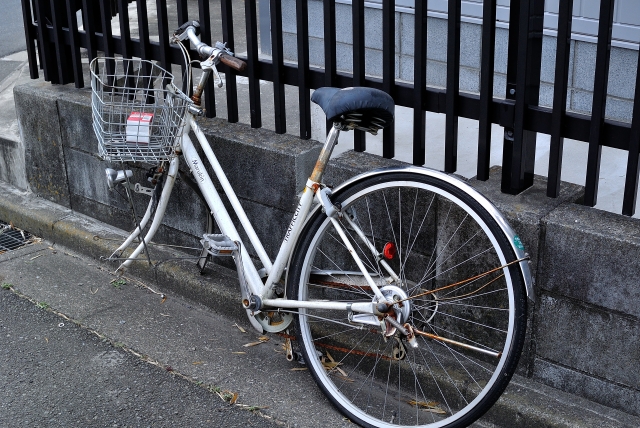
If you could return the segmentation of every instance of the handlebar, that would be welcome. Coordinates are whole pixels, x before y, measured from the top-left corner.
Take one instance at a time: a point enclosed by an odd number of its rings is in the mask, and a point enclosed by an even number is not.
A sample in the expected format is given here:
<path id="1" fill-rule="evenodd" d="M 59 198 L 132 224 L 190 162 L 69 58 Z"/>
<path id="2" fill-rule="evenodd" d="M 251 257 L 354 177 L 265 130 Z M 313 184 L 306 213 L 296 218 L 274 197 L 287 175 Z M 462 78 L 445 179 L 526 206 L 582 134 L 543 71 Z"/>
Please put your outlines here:
<path id="1" fill-rule="evenodd" d="M 237 58 L 226 53 L 222 52 L 220 55 L 220 62 L 238 71 L 242 71 L 246 68 L 247 64 L 246 62 Z"/>
<path id="2" fill-rule="evenodd" d="M 246 67 L 246 62 L 235 57 L 233 53 L 223 43 L 217 42 L 215 47 L 210 46 L 200 40 L 199 35 L 200 26 L 198 21 L 188 21 L 182 25 L 174 32 L 174 36 L 177 40 L 182 41 L 188 39 L 201 58 L 211 58 L 216 65 L 219 61 L 237 71 L 243 71 Z"/>

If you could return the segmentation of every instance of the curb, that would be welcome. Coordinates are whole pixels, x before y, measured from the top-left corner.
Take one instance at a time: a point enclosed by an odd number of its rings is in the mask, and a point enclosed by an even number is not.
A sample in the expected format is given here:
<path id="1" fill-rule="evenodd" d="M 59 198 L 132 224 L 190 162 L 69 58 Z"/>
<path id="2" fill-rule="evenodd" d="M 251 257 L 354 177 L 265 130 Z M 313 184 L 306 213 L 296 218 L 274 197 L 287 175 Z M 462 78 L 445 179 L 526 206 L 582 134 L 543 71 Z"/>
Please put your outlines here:
<path id="1" fill-rule="evenodd" d="M 128 236 L 127 232 L 78 213 L 37 196 L 33 193 L 18 190 L 9 185 L 0 186 L 0 219 L 53 243 L 100 261 L 114 271 L 118 265 L 104 260 Z M 210 307 L 223 314 L 241 320 L 246 320 L 246 313 L 240 302 L 240 296 L 237 275 L 233 270 L 209 262 L 204 273 L 200 274 L 195 262 L 190 260 L 177 260 L 170 263 L 162 263 L 151 269 L 146 263 L 135 263 L 126 270 L 125 275 L 132 275 L 146 282 L 153 288 L 172 292 Z M 154 253 L 158 254 L 160 260 L 184 257 L 184 253 L 164 248 L 154 248 Z"/>
<path id="2" fill-rule="evenodd" d="M 514 376 L 505 393 L 493 407 L 476 425 L 488 427 L 580 427 L 599 428 L 604 426 L 613 427 L 640 427 L 640 418 L 591 402 L 583 398 L 568 394 L 526 378 Z M 122 240 L 126 238 L 126 232 L 36 196 L 32 193 L 18 190 L 9 185 L 0 186 L 0 218 L 37 236 L 95 259 L 100 259 L 111 253 L 115 246 L 109 239 Z M 208 306 L 220 313 L 244 321 L 246 314 L 239 301 L 239 292 L 235 271 L 210 263 L 202 276 L 191 260 L 179 260 L 170 264 L 162 264 L 151 270 L 143 263 L 136 263 L 127 272 L 152 284 L 161 291 L 170 291 Z M 168 258 L 182 256 L 177 250 L 155 249 Z M 95 239 L 96 235 L 103 239 Z"/>

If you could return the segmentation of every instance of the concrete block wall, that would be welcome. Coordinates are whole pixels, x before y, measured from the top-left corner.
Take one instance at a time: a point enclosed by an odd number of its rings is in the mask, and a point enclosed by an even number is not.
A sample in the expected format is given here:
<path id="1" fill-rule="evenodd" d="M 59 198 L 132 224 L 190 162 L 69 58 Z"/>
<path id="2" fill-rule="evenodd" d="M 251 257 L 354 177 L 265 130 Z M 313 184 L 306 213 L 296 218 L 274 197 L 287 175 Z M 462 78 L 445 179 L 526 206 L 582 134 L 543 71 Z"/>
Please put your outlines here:
<path id="1" fill-rule="evenodd" d="M 606 115 L 609 119 L 631 122 L 638 54 L 637 50 L 614 46 L 611 50 L 611 58 Z M 587 114 L 591 112 L 596 45 L 590 41 L 572 40 L 567 107 L 570 111 Z M 479 93 L 482 25 L 464 21 L 461 25 L 461 54 L 460 91 L 474 93 Z M 429 16 L 427 26 L 427 86 L 446 88 L 447 20 Z M 400 7 L 395 14 L 396 40 L 396 79 L 412 82 L 414 58 L 414 15 L 412 9 Z M 368 2 L 365 13 L 365 48 L 366 74 L 373 76 L 382 77 L 382 10 Z M 336 3 L 337 69 L 348 73 L 353 70 L 351 4 Z M 309 0 L 310 63 L 315 66 L 324 67 L 324 24 L 321 0 Z M 543 39 L 541 74 L 540 105 L 551 106 L 553 101 L 553 89 L 555 66 L 556 37 L 545 35 Z M 497 27 L 494 69 L 494 96 L 500 98 L 505 97 L 508 45 L 508 29 Z M 285 60 L 297 61 L 296 9 L 294 0 L 283 0 L 283 35 Z M 270 54 L 270 46 L 263 43 L 261 47 L 264 53 Z"/>
<path id="2" fill-rule="evenodd" d="M 558 200 L 545 197 L 546 180 L 537 176 L 534 186 L 516 197 L 500 193 L 500 169 L 495 167 L 488 182 L 469 180 L 470 184 L 487 196 L 504 214 L 522 238 L 531 257 L 536 289 L 536 301 L 529 309 L 529 330 L 518 374 L 640 417 L 640 379 L 637 368 L 640 359 L 640 289 L 637 285 L 640 274 L 640 221 L 574 204 L 583 191 L 579 186 L 564 184 Z M 106 164 L 95 157 L 97 142 L 91 129 L 89 91 L 65 86 L 53 86 L 35 81 L 14 89 L 16 106 L 26 152 L 26 172 L 31 190 L 43 198 L 111 224 L 120 225 L 127 219 L 126 206 L 116 193 L 108 192 L 103 177 Z M 319 143 L 217 120 L 202 120 L 201 124 L 257 230 L 271 256 L 277 249 L 293 211 L 298 193 L 320 150 Z M 203 230 L 207 211 L 179 179 L 160 239 L 195 244 Z M 331 162 L 326 178 L 328 184 L 335 185 L 360 172 L 387 165 L 399 165 L 398 161 L 386 160 L 371 154 L 347 152 Z M 137 180 L 144 179 L 144 167 L 139 165 L 134 167 Z"/>

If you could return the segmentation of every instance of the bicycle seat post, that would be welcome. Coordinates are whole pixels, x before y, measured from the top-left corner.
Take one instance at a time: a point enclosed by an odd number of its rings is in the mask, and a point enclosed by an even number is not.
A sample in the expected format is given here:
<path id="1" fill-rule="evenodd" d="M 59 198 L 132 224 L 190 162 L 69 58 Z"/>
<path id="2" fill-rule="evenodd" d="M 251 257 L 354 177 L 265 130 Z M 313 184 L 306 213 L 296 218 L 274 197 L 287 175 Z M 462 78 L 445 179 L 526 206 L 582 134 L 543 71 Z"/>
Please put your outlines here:
<path id="1" fill-rule="evenodd" d="M 320 183 L 326 166 L 331 156 L 333 150 L 338 141 L 338 137 L 341 129 L 339 124 L 335 123 L 328 134 L 325 142 L 317 161 L 313 171 L 310 177 L 310 180 L 316 183 Z"/>

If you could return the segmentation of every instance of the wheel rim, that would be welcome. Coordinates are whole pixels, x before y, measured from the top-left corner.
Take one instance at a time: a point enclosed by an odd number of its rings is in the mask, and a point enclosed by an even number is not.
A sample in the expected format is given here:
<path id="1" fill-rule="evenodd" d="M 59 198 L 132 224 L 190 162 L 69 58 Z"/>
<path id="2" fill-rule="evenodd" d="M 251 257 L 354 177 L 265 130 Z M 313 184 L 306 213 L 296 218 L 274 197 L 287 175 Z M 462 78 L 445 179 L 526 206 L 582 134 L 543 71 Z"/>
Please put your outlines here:
<path id="1" fill-rule="evenodd" d="M 475 418 L 478 406 L 494 399 L 495 389 L 509 355 L 515 321 L 515 308 L 512 281 L 509 269 L 502 269 L 504 286 L 501 290 L 508 309 L 508 317 L 500 316 L 506 326 L 501 333 L 498 361 L 487 366 L 482 358 L 478 361 L 467 353 L 443 345 L 438 341 L 419 339 L 420 347 L 417 351 L 404 344 L 407 356 L 401 361 L 385 360 L 402 346 L 402 341 L 390 338 L 385 344 L 379 333 L 359 332 L 359 343 L 351 344 L 353 348 L 341 347 L 353 352 L 341 351 L 337 335 L 356 336 L 353 332 L 326 332 L 316 329 L 322 323 L 304 315 L 326 316 L 315 312 L 300 311 L 300 337 L 306 349 L 312 349 L 312 343 L 324 356 L 324 361 L 318 358 L 308 357 L 312 372 L 325 393 L 350 416 L 365 425 L 380 426 L 416 425 L 447 426 L 457 421 Z M 362 189 L 341 200 L 343 212 L 362 196 L 368 194 L 371 198 L 364 198 L 357 204 L 366 207 L 368 202 L 376 203 L 371 195 L 407 197 L 402 186 L 412 185 L 416 194 L 435 195 L 431 202 L 443 203 L 442 198 L 447 198 L 452 207 L 460 208 L 465 221 L 473 221 L 489 241 L 498 267 L 507 263 L 499 244 L 487 224 L 472 208 L 457 197 L 430 184 L 398 181 L 385 183 Z M 444 329 L 433 322 L 443 318 L 448 306 L 465 305 L 478 312 L 489 310 L 470 303 L 461 303 L 463 294 L 444 291 L 411 301 L 415 308 L 422 307 L 423 314 L 417 309 L 412 311 L 411 322 L 423 321 L 422 330 L 441 333 Z M 324 220 L 311 242 L 303 264 L 307 269 L 302 271 L 298 298 L 302 300 L 317 297 L 311 286 L 307 289 L 306 280 L 314 269 L 321 271 L 328 268 L 319 264 L 318 259 L 326 259 L 337 265 L 334 255 L 327 256 L 321 242 L 331 235 L 329 220 Z M 425 286 L 424 276 L 413 283 L 408 276 L 408 267 L 415 242 L 402 240 L 401 236 L 394 236 L 400 254 L 398 264 L 402 266 L 400 283 L 414 295 Z M 369 389 L 375 389 L 384 383 L 381 367 L 387 370 L 387 379 L 392 379 L 400 385 L 403 377 L 416 377 L 414 391 L 389 392 L 390 388 L 374 397 Z M 357 285 L 362 279 L 347 278 L 353 287 L 352 294 L 365 293 L 365 286 Z M 452 373 L 446 365 L 457 359 L 459 365 L 458 372 Z M 383 287 L 384 272 L 376 265 L 378 274 L 375 279 Z M 465 299 L 470 301 L 482 297 L 476 292 Z M 448 397 L 457 395 L 462 404 L 452 402 Z M 440 243 L 443 254 L 451 240 Z M 488 366 L 490 371 L 478 378 L 475 371 L 484 372 Z M 457 379 L 461 372 L 467 371 L 467 379 Z M 439 267 L 446 273 L 449 265 L 442 263 Z M 394 235 L 400 235 L 404 226 L 400 226 Z M 364 363 L 365 358 L 372 359 L 374 363 Z M 418 223 L 409 227 L 420 230 Z M 349 385 L 360 383 L 357 389 Z M 489 292 L 491 288 L 482 290 L 483 294 Z M 343 367 L 340 372 L 332 366 Z M 329 336 L 329 343 L 321 343 Z M 476 385 L 463 385 L 467 381 Z M 432 280 L 438 282 L 437 274 Z M 443 392 L 445 387 L 452 391 Z M 454 259 L 455 251 L 449 258 Z M 367 252 L 360 247 L 358 251 Z"/>

